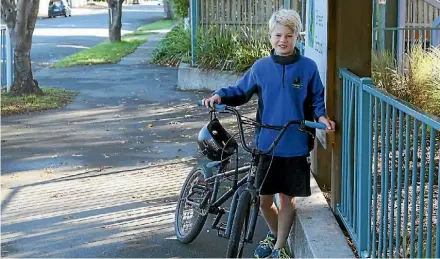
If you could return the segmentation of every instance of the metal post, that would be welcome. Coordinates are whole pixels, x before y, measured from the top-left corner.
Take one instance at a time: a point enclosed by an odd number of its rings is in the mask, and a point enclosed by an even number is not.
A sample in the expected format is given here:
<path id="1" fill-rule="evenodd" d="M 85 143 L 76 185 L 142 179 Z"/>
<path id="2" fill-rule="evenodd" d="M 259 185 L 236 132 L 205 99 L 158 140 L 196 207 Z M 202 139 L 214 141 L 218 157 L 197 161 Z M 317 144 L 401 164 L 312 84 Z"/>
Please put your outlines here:
<path id="1" fill-rule="evenodd" d="M 14 57 L 12 51 L 13 53 L 13 50 L 10 37 L 11 35 L 10 31 L 7 27 L 6 30 L 6 72 L 7 92 L 9 92 L 12 84 L 13 74 L 13 69 L 14 63 L 13 59 Z"/>
<path id="2" fill-rule="evenodd" d="M 397 31 L 398 36 L 397 41 L 397 55 L 398 65 L 399 69 L 403 68 L 403 64 L 404 44 L 404 31 L 402 30 L 398 30 L 400 31 Z M 397 27 L 400 28 L 405 27 L 405 23 L 406 5 L 406 0 L 398 0 L 398 12 L 397 17 L 398 15 L 398 20 Z"/>
<path id="3" fill-rule="evenodd" d="M 304 25 L 306 22 L 306 0 L 301 0 L 301 18 L 303 25 L 302 31 L 303 29 L 304 31 L 306 26 Z"/>
<path id="4" fill-rule="evenodd" d="M 379 0 L 378 11 L 379 11 L 378 24 L 378 30 L 379 28 L 378 35 L 378 48 L 379 52 L 380 52 L 384 51 L 385 47 L 385 33 L 386 15 L 386 0 Z"/>
<path id="5" fill-rule="evenodd" d="M 435 28 L 431 30 L 431 46 L 434 47 L 438 47 L 440 44 L 440 30 L 439 32 L 440 26 L 440 17 L 439 15 L 432 23 L 432 28 Z"/>
<path id="6" fill-rule="evenodd" d="M 358 193 L 359 197 L 355 197 L 353 198 L 358 199 L 357 208 L 353 208 L 357 211 L 356 216 L 358 238 L 359 246 L 359 255 L 363 258 L 369 257 L 369 234 L 371 218 L 370 205 L 371 198 L 369 195 L 369 191 L 371 187 L 371 154 L 370 152 L 372 143 L 370 141 L 371 130 L 370 123 L 364 123 L 370 120 L 370 109 L 373 109 L 370 105 L 370 96 L 367 92 L 363 90 L 364 85 L 373 85 L 371 78 L 361 78 L 361 84 L 358 91 L 359 99 L 358 107 L 359 111 L 358 125 L 357 148 L 358 155 L 356 160 L 358 175 L 357 179 Z"/>
<path id="7" fill-rule="evenodd" d="M 112 21 L 112 12 L 113 12 L 112 8 L 108 8 L 109 20 L 109 27 L 111 27 Z"/>
<path id="8" fill-rule="evenodd" d="M 372 9 L 372 51 L 375 51 L 377 46 L 376 47 L 377 41 L 377 0 L 373 0 Z"/>
<path id="9" fill-rule="evenodd" d="M 0 87 L 3 87 L 5 83 L 3 82 L 5 81 L 3 78 L 3 73 L 5 66 L 6 62 L 6 58 L 4 55 L 4 48 L 6 47 L 5 43 L 6 45 L 5 39 L 6 41 L 6 29 L 2 27 L 4 26 L 2 25 L 0 25 L 0 77 L 1 75 L 0 82 Z"/>
<path id="10" fill-rule="evenodd" d="M 198 15 L 197 10 L 197 0 L 191 0 L 190 4 L 191 12 L 190 17 L 191 15 L 191 65 L 194 66 L 196 62 L 196 49 L 197 29 L 197 19 Z"/>
<path id="11" fill-rule="evenodd" d="M 284 8 L 286 9 L 290 9 L 291 7 L 291 1 L 289 0 L 284 0 Z"/>

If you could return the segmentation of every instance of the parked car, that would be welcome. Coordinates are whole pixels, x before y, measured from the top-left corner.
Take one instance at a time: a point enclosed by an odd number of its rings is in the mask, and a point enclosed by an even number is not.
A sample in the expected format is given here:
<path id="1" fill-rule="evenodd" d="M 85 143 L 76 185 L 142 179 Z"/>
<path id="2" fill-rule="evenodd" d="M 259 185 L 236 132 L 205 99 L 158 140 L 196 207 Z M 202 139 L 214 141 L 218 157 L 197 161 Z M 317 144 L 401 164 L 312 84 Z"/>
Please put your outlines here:
<path id="1" fill-rule="evenodd" d="M 49 2 L 48 13 L 48 17 L 50 18 L 58 16 L 63 16 L 68 17 L 66 16 L 71 16 L 71 9 L 67 3 L 63 0 L 52 0 Z"/>

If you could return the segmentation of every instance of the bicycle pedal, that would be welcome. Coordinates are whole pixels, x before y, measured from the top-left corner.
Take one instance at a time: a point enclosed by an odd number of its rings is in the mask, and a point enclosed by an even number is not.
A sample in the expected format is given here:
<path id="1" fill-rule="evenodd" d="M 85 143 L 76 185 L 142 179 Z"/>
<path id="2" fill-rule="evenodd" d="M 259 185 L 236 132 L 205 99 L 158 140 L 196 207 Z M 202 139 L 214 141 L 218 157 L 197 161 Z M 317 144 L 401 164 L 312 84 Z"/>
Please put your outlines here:
<path id="1" fill-rule="evenodd" d="M 225 235 L 227 223 L 225 222 L 221 222 L 219 226 L 216 227 L 217 231 L 217 235 L 220 237 L 221 237 L 225 238 Z"/>

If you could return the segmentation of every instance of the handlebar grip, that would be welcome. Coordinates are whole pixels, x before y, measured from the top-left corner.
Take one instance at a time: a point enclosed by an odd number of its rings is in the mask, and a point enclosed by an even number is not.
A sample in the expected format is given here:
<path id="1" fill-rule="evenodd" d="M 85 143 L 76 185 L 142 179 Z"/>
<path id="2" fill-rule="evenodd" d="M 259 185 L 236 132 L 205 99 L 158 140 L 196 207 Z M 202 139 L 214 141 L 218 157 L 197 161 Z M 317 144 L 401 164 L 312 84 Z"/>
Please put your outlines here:
<path id="1" fill-rule="evenodd" d="M 327 128 L 327 126 L 325 124 L 316 122 L 309 121 L 305 121 L 305 125 L 306 127 L 319 129 L 326 130 Z"/>
<path id="2" fill-rule="evenodd" d="M 222 104 L 214 104 L 214 109 L 218 111 L 225 111 L 226 107 L 226 105 Z M 203 104 L 203 100 L 199 100 L 198 103 L 199 106 L 204 106 Z"/>

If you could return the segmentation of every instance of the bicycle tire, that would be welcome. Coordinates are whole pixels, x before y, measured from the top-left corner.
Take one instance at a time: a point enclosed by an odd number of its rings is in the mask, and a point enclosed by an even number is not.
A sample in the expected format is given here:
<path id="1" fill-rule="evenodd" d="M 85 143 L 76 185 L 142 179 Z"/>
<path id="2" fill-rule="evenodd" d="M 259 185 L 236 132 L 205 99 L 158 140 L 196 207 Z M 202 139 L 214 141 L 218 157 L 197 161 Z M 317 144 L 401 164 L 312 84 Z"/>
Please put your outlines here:
<path id="1" fill-rule="evenodd" d="M 182 205 L 186 205 L 186 196 L 192 188 L 191 184 L 198 176 L 203 182 L 205 184 L 203 172 L 202 168 L 196 165 L 188 175 L 182 187 L 176 207 L 174 224 L 175 232 L 177 238 L 181 243 L 186 244 L 191 242 L 195 240 L 201 231 L 206 221 L 208 214 L 202 215 L 200 213 L 193 211 L 193 213 L 197 213 L 196 219 L 192 223 L 192 224 L 187 232 L 182 232 L 182 229 L 180 227 L 181 222 L 183 219 L 183 210 Z M 203 197 L 210 194 L 209 193 L 204 194 Z"/>
<path id="2" fill-rule="evenodd" d="M 245 191 L 240 194 L 235 214 L 232 227 L 228 245 L 227 253 L 226 258 L 242 258 L 243 247 L 239 252 L 239 247 L 242 235 L 246 235 L 247 229 L 251 198 L 251 193 Z M 243 233 L 243 226 L 245 230 Z"/>

